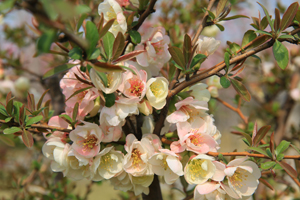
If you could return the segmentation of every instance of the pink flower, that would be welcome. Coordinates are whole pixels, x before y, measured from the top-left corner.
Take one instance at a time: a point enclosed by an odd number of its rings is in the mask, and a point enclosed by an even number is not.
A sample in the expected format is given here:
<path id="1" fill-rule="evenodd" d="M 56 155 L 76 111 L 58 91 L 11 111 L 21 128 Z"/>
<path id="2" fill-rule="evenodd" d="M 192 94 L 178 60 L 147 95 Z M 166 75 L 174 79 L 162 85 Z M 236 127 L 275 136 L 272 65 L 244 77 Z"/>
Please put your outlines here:
<path id="1" fill-rule="evenodd" d="M 64 120 L 58 116 L 54 116 L 52 117 L 51 117 L 48 123 L 49 126 L 64 128 L 68 128 L 68 123 Z M 69 132 L 68 134 L 68 132 L 54 131 L 50 136 L 46 136 L 46 135 L 44 132 L 44 137 L 47 139 L 51 138 L 56 137 L 60 138 L 61 141 L 65 143 L 66 143 L 66 139 L 68 139 Z"/>
<path id="2" fill-rule="evenodd" d="M 93 157 L 99 152 L 100 148 L 100 143 L 103 139 L 104 135 L 103 135 L 102 131 L 98 125 L 92 123 L 84 122 L 85 125 L 81 126 L 77 126 L 74 130 L 70 132 L 70 138 L 73 142 L 72 147 L 77 153 L 86 158 L 91 158 Z"/>
<path id="3" fill-rule="evenodd" d="M 104 137 L 102 141 L 102 142 L 109 143 L 107 142 L 118 141 L 122 136 L 122 129 L 121 125 L 113 126 L 111 126 L 105 123 L 101 123 L 103 124 L 100 124 L 100 126 L 102 130 Z"/>
<path id="4" fill-rule="evenodd" d="M 147 75 L 146 71 L 142 70 L 140 70 L 138 71 L 133 65 L 129 65 L 129 67 L 135 71 L 136 75 L 130 71 L 128 70 L 124 73 L 123 74 L 123 83 L 119 86 L 119 90 L 127 97 L 131 99 L 138 99 L 140 100 L 145 96 L 146 92 L 146 87 Z"/>
<path id="5" fill-rule="evenodd" d="M 99 95 L 99 91 L 95 88 L 92 88 L 85 90 L 74 96 L 68 100 L 66 102 L 66 113 L 70 116 L 72 115 L 74 107 L 77 102 L 79 103 L 78 114 L 78 119 L 84 119 L 84 118 L 94 107 L 94 101 Z M 84 80 L 89 79 L 87 75 L 83 72 L 80 69 L 80 65 L 77 65 L 70 69 L 68 73 L 64 76 L 60 83 L 60 87 L 61 87 L 63 91 L 62 91 L 66 98 L 67 99 L 78 90 L 89 87 L 91 86 L 80 81 L 76 78 L 75 74 Z M 75 64 L 79 62 L 74 61 Z"/>
<path id="6" fill-rule="evenodd" d="M 152 75 L 156 76 L 165 63 L 169 61 L 171 57 L 170 53 L 168 51 L 168 45 L 170 42 L 170 38 L 166 34 L 166 30 L 162 27 L 157 27 L 153 28 L 154 27 L 146 29 L 140 30 L 140 33 L 142 37 L 142 42 L 135 47 L 135 50 L 146 50 L 146 52 L 140 54 L 136 57 L 138 64 L 144 67 L 148 67 L 151 69 Z"/>

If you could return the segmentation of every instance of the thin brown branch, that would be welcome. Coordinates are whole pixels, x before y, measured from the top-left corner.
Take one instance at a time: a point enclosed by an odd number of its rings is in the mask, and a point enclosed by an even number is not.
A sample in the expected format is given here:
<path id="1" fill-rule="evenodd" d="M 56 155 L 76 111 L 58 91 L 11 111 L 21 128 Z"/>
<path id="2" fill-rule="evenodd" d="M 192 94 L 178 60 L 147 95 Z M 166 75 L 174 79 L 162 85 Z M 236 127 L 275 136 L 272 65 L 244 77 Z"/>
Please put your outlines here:
<path id="1" fill-rule="evenodd" d="M 236 108 L 234 107 L 228 103 L 224 101 L 219 98 L 216 98 L 216 100 L 223 104 L 225 106 L 238 114 L 244 122 L 246 125 L 248 122 L 248 121 L 247 117 L 245 117 L 240 109 L 240 106 Z"/>
<path id="2" fill-rule="evenodd" d="M 193 38 L 192 42 L 192 46 L 194 46 L 196 43 L 200 35 L 204 28 L 205 28 L 207 19 L 208 19 L 209 13 L 210 12 L 206 11 L 201 22 L 201 23 L 198 28 L 196 33 Z M 214 4 L 215 0 L 210 0 L 209 4 L 207 8 L 207 10 L 211 10 L 211 9 Z"/>

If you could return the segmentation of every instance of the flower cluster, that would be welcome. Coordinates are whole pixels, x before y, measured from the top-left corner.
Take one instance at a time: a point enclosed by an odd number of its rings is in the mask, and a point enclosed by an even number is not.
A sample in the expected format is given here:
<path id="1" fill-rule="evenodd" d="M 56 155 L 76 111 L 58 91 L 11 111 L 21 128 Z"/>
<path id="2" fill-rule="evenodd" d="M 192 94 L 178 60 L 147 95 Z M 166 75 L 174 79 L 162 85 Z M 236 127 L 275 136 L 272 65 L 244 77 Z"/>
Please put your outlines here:
<path id="1" fill-rule="evenodd" d="M 260 172 L 255 163 L 244 158 L 234 160 L 226 164 L 214 160 L 214 158 L 205 154 L 209 152 L 218 152 L 221 135 L 214 123 L 213 115 L 208 114 L 208 105 L 211 95 L 206 84 L 200 83 L 191 86 L 185 95 L 178 95 L 173 103 L 174 109 L 170 109 L 161 133 L 153 133 L 156 121 L 156 115 L 166 106 L 169 89 L 169 81 L 159 72 L 171 57 L 168 50 L 170 39 L 163 27 L 150 27 L 149 29 L 140 31 L 142 38 L 141 43 L 135 46 L 135 50 L 144 50 L 135 58 L 118 64 L 127 67 L 123 70 L 103 72 L 75 60 L 69 62 L 76 65 L 67 72 L 60 84 L 62 91 L 66 98 L 66 107 L 64 116 L 55 116 L 50 119 L 49 125 L 65 128 L 73 128 L 70 133 L 57 131 L 53 132 L 51 136 L 46 135 L 47 141 L 43 147 L 43 152 L 46 157 L 52 160 L 51 169 L 56 172 L 62 172 L 66 177 L 76 180 L 86 178 L 93 181 L 110 180 L 116 189 L 124 191 L 133 191 L 136 195 L 149 193 L 149 186 L 152 182 L 155 174 L 162 177 L 167 184 L 172 184 L 182 175 L 189 184 L 197 184 L 195 191 L 195 199 L 212 199 L 217 196 L 224 200 L 226 195 L 236 199 L 250 196 L 256 189 Z M 118 32 L 125 33 L 127 29 L 126 19 L 122 8 L 133 4 L 128 1 L 105 0 L 99 7 L 99 14 L 103 14 L 105 22 L 116 17 L 116 21 L 109 30 L 116 36 Z M 198 49 L 195 53 L 201 53 L 209 56 L 215 52 L 220 43 L 213 38 L 206 38 L 198 41 Z M 159 136 L 172 132 L 174 137 L 169 146 L 163 144 Z M 186 156 L 190 157 L 188 162 L 183 161 Z M 136 125 L 131 121 L 136 119 Z"/>

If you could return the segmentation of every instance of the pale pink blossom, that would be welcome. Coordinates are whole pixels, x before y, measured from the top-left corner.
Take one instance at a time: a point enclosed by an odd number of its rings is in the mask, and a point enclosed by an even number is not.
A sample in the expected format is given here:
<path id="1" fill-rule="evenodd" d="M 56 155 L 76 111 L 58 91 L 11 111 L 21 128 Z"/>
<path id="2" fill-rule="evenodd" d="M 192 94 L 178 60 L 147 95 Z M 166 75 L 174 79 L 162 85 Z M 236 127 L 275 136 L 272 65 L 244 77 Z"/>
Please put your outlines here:
<path id="1" fill-rule="evenodd" d="M 204 37 L 202 41 L 202 39 L 198 39 L 197 43 L 195 44 L 198 44 L 197 53 L 206 55 L 207 56 L 211 55 L 217 50 L 221 43 L 220 41 L 216 40 L 212 37 Z"/>
<path id="2" fill-rule="evenodd" d="M 153 109 L 148 100 L 143 100 L 138 104 L 138 108 L 141 113 L 147 116 L 151 114 L 152 114 L 153 110 Z"/>
<path id="3" fill-rule="evenodd" d="M 221 183 L 212 181 L 210 182 L 205 182 L 207 183 L 197 185 L 194 191 L 194 200 L 230 200 L 232 199 L 230 195 L 237 197 L 233 194 L 234 192 L 227 186 Z M 229 194 L 227 194 L 228 191 Z M 225 190 L 223 189 L 226 188 Z"/>
<path id="4" fill-rule="evenodd" d="M 54 127 L 58 127 L 67 129 L 69 125 L 68 124 L 67 122 L 58 116 L 54 116 L 52 117 L 51 117 L 48 123 L 48 125 Z M 65 143 L 66 143 L 66 139 L 68 139 L 69 132 L 54 131 L 50 136 L 47 136 L 46 133 L 44 133 L 44 137 L 47 139 L 51 138 L 56 137 L 60 138 L 61 141 Z"/>
<path id="5" fill-rule="evenodd" d="M 162 27 L 154 27 L 156 28 L 151 28 L 140 30 L 140 33 L 142 37 L 142 42 L 135 47 L 135 50 L 146 50 L 146 52 L 140 54 L 136 57 L 138 64 L 144 67 L 148 67 L 151 69 L 152 75 L 156 76 L 159 72 L 163 65 L 170 60 L 171 56 L 168 50 L 168 46 L 170 42 L 170 38 L 166 34 L 166 30 Z"/>
<path id="6" fill-rule="evenodd" d="M 100 126 L 102 130 L 104 137 L 102 141 L 102 142 L 109 143 L 107 142 L 118 141 L 122 136 L 122 129 L 121 125 L 113 126 L 111 126 L 105 123 L 101 123 L 103 124 L 100 124 Z"/>
<path id="7" fill-rule="evenodd" d="M 149 157 L 153 155 L 155 150 L 154 151 L 154 147 L 151 144 L 149 139 L 144 139 L 144 138 L 140 141 L 139 142 L 133 134 L 129 134 L 126 138 L 125 151 L 126 149 L 127 153 L 124 158 L 123 165 L 123 169 L 128 173 L 134 176 L 138 176 L 151 175 L 153 174 L 151 166 L 148 162 Z"/>
<path id="8" fill-rule="evenodd" d="M 127 97 L 131 99 L 138 99 L 139 101 L 145 96 L 146 92 L 146 87 L 147 75 L 146 71 L 142 70 L 137 70 L 133 65 L 129 65 L 129 66 L 135 73 L 135 74 L 129 70 L 123 73 L 123 81 L 121 85 L 119 86 L 119 90 Z"/>
<path id="9" fill-rule="evenodd" d="M 69 70 L 69 72 L 65 74 L 63 78 L 60 82 L 60 87 L 62 88 L 62 92 L 65 96 L 66 100 L 66 109 L 65 107 L 66 113 L 70 116 L 72 116 L 73 110 L 74 107 L 77 102 L 79 103 L 77 120 L 78 119 L 84 119 L 84 118 L 94 107 L 94 101 L 99 95 L 99 91 L 95 88 L 91 88 L 77 94 L 69 99 L 69 97 L 75 93 L 77 91 L 91 86 L 80 81 L 76 78 L 75 74 L 84 80 L 89 79 L 87 75 L 83 72 L 80 69 L 80 65 L 77 65 L 75 66 Z M 70 62 L 74 64 L 80 63 L 77 61 L 73 61 L 75 62 Z"/>
<path id="10" fill-rule="evenodd" d="M 160 176 L 163 176 L 166 183 L 169 184 L 173 184 L 179 177 L 183 175 L 183 172 L 182 165 L 179 159 L 179 156 L 177 155 L 173 152 L 167 149 L 160 149 L 159 152 L 154 154 L 154 155 L 149 158 L 149 162 L 152 166 L 152 169 L 154 173 Z"/>
<path id="11" fill-rule="evenodd" d="M 78 154 L 87 158 L 91 158 L 93 157 L 99 152 L 100 148 L 100 143 L 103 139 L 104 135 L 102 131 L 98 125 L 92 123 L 84 122 L 84 126 L 77 126 L 74 130 L 70 132 L 70 138 L 73 142 L 72 147 Z"/>

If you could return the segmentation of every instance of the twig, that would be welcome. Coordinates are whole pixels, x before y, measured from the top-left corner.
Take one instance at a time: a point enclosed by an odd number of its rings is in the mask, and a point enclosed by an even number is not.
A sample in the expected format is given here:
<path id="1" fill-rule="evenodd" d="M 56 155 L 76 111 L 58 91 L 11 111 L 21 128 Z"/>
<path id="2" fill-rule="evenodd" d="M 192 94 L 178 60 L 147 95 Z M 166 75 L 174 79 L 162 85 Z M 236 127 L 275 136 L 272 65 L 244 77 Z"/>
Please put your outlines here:
<path id="1" fill-rule="evenodd" d="M 196 43 L 201 33 L 206 25 L 206 22 L 209 15 L 209 13 L 210 12 L 206 11 L 200 25 L 199 26 L 197 31 L 193 38 L 192 42 L 192 46 L 194 46 Z M 208 4 L 207 10 L 211 10 L 211 9 L 214 4 L 215 0 L 210 0 L 209 5 Z"/>
<path id="2" fill-rule="evenodd" d="M 246 125 L 248 122 L 247 117 L 244 116 L 240 109 L 240 104 L 239 102 L 239 106 L 236 108 L 232 106 L 226 102 L 220 99 L 221 98 L 216 98 L 216 100 L 223 104 L 225 106 L 238 114 L 244 122 Z"/>

